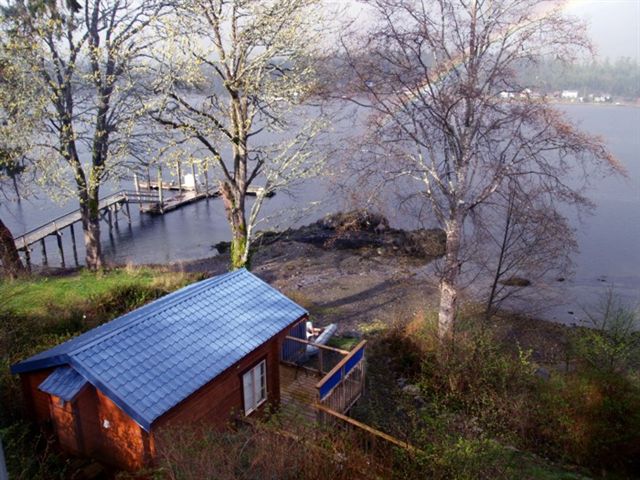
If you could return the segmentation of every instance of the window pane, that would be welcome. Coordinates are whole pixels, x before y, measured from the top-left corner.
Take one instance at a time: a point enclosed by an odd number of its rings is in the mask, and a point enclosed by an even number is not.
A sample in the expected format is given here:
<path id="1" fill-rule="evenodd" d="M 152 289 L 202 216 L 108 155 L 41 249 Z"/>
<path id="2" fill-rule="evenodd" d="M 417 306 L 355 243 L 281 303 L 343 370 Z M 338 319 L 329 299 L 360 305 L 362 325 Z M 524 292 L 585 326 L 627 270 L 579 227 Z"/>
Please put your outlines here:
<path id="1" fill-rule="evenodd" d="M 263 360 L 259 366 L 259 391 L 257 397 L 258 401 L 264 400 L 266 397 L 266 364 Z"/>
<path id="2" fill-rule="evenodd" d="M 253 383 L 252 379 L 253 375 L 253 369 L 243 375 L 243 384 L 244 402 L 244 406 L 245 414 L 249 413 L 253 409 L 255 405 Z"/>
<path id="3" fill-rule="evenodd" d="M 266 400 L 266 361 L 263 360 L 249 371 L 243 375 L 243 383 L 244 405 L 245 415 L 247 415 L 253 411 L 262 401 Z"/>

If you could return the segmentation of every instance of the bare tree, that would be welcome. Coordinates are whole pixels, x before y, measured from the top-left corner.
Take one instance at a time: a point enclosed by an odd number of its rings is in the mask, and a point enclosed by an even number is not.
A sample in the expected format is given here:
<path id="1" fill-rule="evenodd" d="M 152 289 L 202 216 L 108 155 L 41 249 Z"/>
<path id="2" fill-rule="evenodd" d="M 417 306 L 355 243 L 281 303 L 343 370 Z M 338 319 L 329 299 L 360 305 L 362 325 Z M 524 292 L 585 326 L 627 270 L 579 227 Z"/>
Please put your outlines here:
<path id="1" fill-rule="evenodd" d="M 477 254 L 475 260 L 480 260 L 480 267 L 488 273 L 491 282 L 486 298 L 486 316 L 491 316 L 507 301 L 519 297 L 520 292 L 533 283 L 554 280 L 568 275 L 571 265 L 571 254 L 577 250 L 577 243 L 567 219 L 559 213 L 554 201 L 553 192 L 539 191 L 532 189 L 522 190 L 526 184 L 506 180 L 489 202 L 480 207 L 480 213 L 472 216 L 476 220 L 473 226 L 483 255 Z M 528 294 L 529 301 L 534 297 Z M 582 208 L 589 205 L 577 205 Z"/>
<path id="2" fill-rule="evenodd" d="M 203 160 L 217 167 L 219 174 L 219 188 L 232 234 L 231 247 L 231 268 L 238 268 L 248 264 L 253 230 L 265 197 L 275 190 L 317 172 L 321 162 L 317 157 L 312 160 L 314 140 L 325 126 L 321 115 L 314 119 L 307 119 L 302 101 L 312 92 L 314 85 L 313 53 L 318 44 L 320 26 L 318 0 L 186 0 L 181 3 L 172 24 L 175 30 L 167 39 L 158 55 L 162 65 L 156 88 L 165 95 L 163 102 L 152 115 L 155 119 L 170 130 L 179 133 L 180 141 L 198 149 Z M 248 215 L 247 191 L 255 183 L 263 183 Z"/>
<path id="3" fill-rule="evenodd" d="M 95 0 L 55 2 L 26 2 L 17 0 L 10 2 L 5 9 L 5 18 L 15 37 L 31 47 L 27 58 L 47 108 L 46 127 L 39 135 L 42 159 L 38 166 L 40 177 L 47 183 L 77 197 L 80 207 L 85 244 L 87 268 L 96 269 L 102 265 L 99 217 L 99 195 L 101 186 L 110 179 L 118 176 L 120 168 L 132 153 L 131 145 L 136 134 L 136 120 L 143 111 L 137 99 L 137 83 L 144 78 L 144 64 L 154 37 L 148 30 L 164 10 L 164 2 L 153 0 L 141 2 L 130 0 Z"/>
<path id="4" fill-rule="evenodd" d="M 590 48 L 580 24 L 563 16 L 561 1 L 524 0 L 371 0 L 364 2 L 375 11 L 376 20 L 367 35 L 351 38 L 347 46 L 358 81 L 353 100 L 372 109 L 369 141 L 378 146 L 376 168 L 388 177 L 411 179 L 437 222 L 447 232 L 446 254 L 443 262 L 440 283 L 439 330 L 442 339 L 450 337 L 454 329 L 459 293 L 459 281 L 471 213 L 493 197 L 507 179 L 515 183 L 526 182 L 539 190 L 554 192 L 555 198 L 571 203 L 585 201 L 580 188 L 583 169 L 591 165 L 619 168 L 600 140 L 580 132 L 541 99 L 528 94 L 515 75 L 516 67 L 551 55 L 570 61 L 579 50 Z"/>

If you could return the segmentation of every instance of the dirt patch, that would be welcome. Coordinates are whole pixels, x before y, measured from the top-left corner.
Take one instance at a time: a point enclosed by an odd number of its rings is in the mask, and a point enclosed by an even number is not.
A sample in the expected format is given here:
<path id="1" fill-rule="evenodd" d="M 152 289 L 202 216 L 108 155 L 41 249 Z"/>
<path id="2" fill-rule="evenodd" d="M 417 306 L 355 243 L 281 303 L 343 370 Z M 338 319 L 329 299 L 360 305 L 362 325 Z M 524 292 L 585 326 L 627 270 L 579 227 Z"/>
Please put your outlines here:
<path id="1" fill-rule="evenodd" d="M 377 324 L 385 324 L 400 315 L 415 314 L 418 309 L 430 307 L 436 298 L 436 278 L 426 282 L 418 277 L 418 269 L 410 260 L 397 258 L 393 262 L 386 257 L 342 250 L 330 250 L 305 243 L 285 241 L 279 242 L 259 252 L 254 259 L 254 272 L 285 293 L 309 310 L 313 321 L 321 325 L 337 323 L 339 333 L 351 331 L 366 332 Z"/>
<path id="2" fill-rule="evenodd" d="M 310 312 L 311 319 L 320 326 L 332 323 L 338 324 L 338 334 L 353 332 L 359 335 L 372 333 L 395 320 L 412 318 L 436 307 L 438 303 L 438 278 L 428 266 L 439 254 L 440 234 L 427 230 L 402 233 L 389 229 L 385 218 L 357 211 L 331 216 L 298 230 L 266 235 L 252 258 L 252 272 L 283 292 Z M 570 328 L 551 322 L 508 313 L 502 313 L 491 319 L 500 340 L 515 350 L 531 350 L 535 361 L 551 365 L 559 364 L 564 361 Z M 229 263 L 228 252 L 214 257 L 195 261 L 174 263 L 171 267 L 176 270 L 217 275 L 227 271 Z M 393 248 L 394 243 L 409 235 L 423 239 L 421 248 L 417 254 L 414 247 Z"/>

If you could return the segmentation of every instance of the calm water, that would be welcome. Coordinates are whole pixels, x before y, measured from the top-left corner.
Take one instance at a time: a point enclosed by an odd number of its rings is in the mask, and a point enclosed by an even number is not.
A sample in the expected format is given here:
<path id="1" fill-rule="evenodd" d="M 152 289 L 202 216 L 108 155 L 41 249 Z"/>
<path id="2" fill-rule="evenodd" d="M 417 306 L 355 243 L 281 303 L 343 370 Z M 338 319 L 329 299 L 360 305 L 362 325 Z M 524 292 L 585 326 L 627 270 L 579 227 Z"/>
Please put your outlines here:
<path id="1" fill-rule="evenodd" d="M 611 177 L 594 179 L 589 196 L 598 205 L 595 214 L 573 224 L 577 228 L 580 251 L 575 260 L 575 276 L 568 281 L 547 286 L 557 301 L 549 301 L 543 315 L 566 323 L 579 322 L 583 319 L 582 308 L 592 304 L 603 291 L 612 286 L 629 303 L 640 301 L 640 108 L 613 106 L 593 106 L 577 105 L 562 107 L 584 130 L 604 137 L 612 152 L 628 168 L 629 178 Z M 136 206 L 131 205 L 132 223 L 130 227 L 124 217 L 120 217 L 119 226 L 110 232 L 105 223 L 101 226 L 105 259 L 117 263 L 161 263 L 202 258 L 216 254 L 213 245 L 230 236 L 220 199 L 209 199 L 161 216 L 140 215 Z M 349 207 L 348 195 L 334 195 L 327 180 L 315 180 L 286 194 L 280 193 L 266 203 L 265 214 L 269 217 L 260 227 L 284 227 L 309 223 L 325 213 Z M 0 214 L 14 234 L 18 235 L 74 208 L 74 201 L 56 205 L 44 197 L 0 206 Z M 56 240 L 51 237 L 46 241 L 50 264 L 59 265 Z M 67 233 L 64 239 L 67 265 L 74 263 Z M 411 219 L 398 217 L 390 219 L 396 226 L 411 227 Z M 103 194 L 132 186 L 124 184 L 105 187 Z M 319 201 L 319 206 L 300 212 L 299 208 Z M 41 260 L 38 247 L 32 256 L 37 264 Z M 79 257 L 85 255 L 80 246 Z"/>

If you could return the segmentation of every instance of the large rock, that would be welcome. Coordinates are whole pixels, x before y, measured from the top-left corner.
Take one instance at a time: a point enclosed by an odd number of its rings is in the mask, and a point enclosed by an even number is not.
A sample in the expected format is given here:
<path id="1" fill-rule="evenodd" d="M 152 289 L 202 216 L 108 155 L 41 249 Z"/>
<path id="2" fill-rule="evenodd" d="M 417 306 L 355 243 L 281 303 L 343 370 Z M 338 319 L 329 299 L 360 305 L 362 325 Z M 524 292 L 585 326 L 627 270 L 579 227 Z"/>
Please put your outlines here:
<path id="1" fill-rule="evenodd" d="M 382 215 L 370 212 L 366 210 L 354 210 L 349 212 L 341 212 L 327 215 L 321 220 L 317 224 L 325 229 L 343 232 L 368 232 L 379 233 L 389 229 L 389 224 L 387 219 Z"/>
<path id="2" fill-rule="evenodd" d="M 403 256 L 427 262 L 444 254 L 446 239 L 445 233 L 439 229 L 423 229 L 408 231 L 389 228 L 389 221 L 383 215 L 362 210 L 331 214 L 316 222 L 294 230 L 291 229 L 283 232 L 264 232 L 255 244 L 262 245 L 267 245 L 279 239 L 308 243 L 326 249 L 355 250 L 373 252 L 377 255 L 384 256 Z M 228 242 L 222 242 L 215 247 L 222 253 L 228 248 Z"/>

